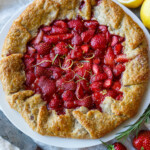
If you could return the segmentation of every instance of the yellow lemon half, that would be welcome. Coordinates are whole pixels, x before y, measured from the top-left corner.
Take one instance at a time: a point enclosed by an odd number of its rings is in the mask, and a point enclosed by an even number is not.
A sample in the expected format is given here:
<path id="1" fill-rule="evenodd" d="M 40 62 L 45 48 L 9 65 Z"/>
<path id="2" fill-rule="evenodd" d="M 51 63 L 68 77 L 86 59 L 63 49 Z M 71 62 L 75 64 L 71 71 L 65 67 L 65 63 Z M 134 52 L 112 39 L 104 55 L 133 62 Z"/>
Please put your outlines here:
<path id="1" fill-rule="evenodd" d="M 145 0 L 118 0 L 119 2 L 129 8 L 136 8 L 140 6 L 143 2 Z"/>
<path id="2" fill-rule="evenodd" d="M 150 29 L 150 0 L 145 0 L 141 8 L 140 14 L 141 18 L 142 21 L 145 26 L 149 29 Z"/>

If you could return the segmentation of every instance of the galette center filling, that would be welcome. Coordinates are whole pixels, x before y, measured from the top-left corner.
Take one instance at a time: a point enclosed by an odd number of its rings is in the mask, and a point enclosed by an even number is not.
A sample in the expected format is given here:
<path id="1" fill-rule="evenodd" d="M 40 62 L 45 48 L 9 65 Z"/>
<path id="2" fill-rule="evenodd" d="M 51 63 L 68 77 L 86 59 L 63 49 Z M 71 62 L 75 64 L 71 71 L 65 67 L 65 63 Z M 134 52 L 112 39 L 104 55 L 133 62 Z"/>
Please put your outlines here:
<path id="1" fill-rule="evenodd" d="M 120 91 L 121 87 L 121 81 L 120 81 L 122 73 L 125 71 L 125 64 L 128 60 L 123 53 L 123 47 L 122 43 L 126 40 L 124 38 L 117 35 L 112 35 L 109 31 L 107 26 L 101 25 L 95 20 L 86 20 L 78 19 L 76 20 L 57 20 L 52 23 L 48 26 L 41 26 L 36 37 L 30 41 L 27 45 L 27 51 L 23 58 L 25 66 L 26 80 L 26 89 L 32 90 L 36 93 L 41 94 L 43 100 L 47 102 L 47 108 L 51 110 L 55 110 L 59 114 L 64 114 L 66 109 L 74 109 L 83 106 L 89 109 L 97 109 L 100 111 L 102 111 L 100 104 L 104 101 L 105 97 L 109 96 L 116 100 L 123 100 L 123 93 Z"/>

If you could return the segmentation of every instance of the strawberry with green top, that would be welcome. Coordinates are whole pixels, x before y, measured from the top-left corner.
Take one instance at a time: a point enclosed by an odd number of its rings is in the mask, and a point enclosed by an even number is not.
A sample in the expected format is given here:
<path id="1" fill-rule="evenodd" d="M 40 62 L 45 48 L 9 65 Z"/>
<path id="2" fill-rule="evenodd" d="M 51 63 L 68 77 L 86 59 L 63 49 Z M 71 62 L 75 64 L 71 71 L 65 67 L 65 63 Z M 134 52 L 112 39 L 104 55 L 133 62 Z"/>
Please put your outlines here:
<path id="1" fill-rule="evenodd" d="M 146 150 L 150 150 L 150 131 L 142 130 L 138 133 L 138 136 L 135 136 L 133 140 L 133 146 L 138 150 L 143 150 L 141 149 Z"/>
<path id="2" fill-rule="evenodd" d="M 116 142 L 111 145 L 105 144 L 107 143 L 102 142 L 107 148 L 107 150 L 127 150 L 127 149 L 122 143 L 118 142 Z"/>

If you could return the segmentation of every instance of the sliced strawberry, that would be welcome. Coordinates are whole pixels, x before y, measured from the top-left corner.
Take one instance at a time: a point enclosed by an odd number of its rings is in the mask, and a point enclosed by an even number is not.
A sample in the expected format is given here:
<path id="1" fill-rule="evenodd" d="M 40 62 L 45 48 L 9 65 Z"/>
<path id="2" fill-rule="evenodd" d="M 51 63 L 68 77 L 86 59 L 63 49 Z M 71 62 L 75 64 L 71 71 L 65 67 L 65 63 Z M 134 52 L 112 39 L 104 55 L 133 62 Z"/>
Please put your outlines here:
<path id="1" fill-rule="evenodd" d="M 31 55 L 32 57 L 33 55 L 34 54 L 36 53 L 36 49 L 35 49 L 32 47 L 28 46 L 27 49 L 27 54 Z"/>
<path id="2" fill-rule="evenodd" d="M 83 89 L 83 90 L 88 91 L 89 91 L 89 82 L 86 80 L 82 80 L 81 79 L 80 84 Z"/>
<path id="3" fill-rule="evenodd" d="M 102 49 L 107 47 L 107 42 L 106 37 L 102 34 L 98 34 L 94 36 L 91 41 L 91 45 L 93 49 Z"/>
<path id="4" fill-rule="evenodd" d="M 62 89 L 65 90 L 75 90 L 76 88 L 76 83 L 73 81 L 69 81 L 71 82 L 66 82 L 62 85 Z"/>
<path id="5" fill-rule="evenodd" d="M 53 35 L 44 35 L 43 40 L 45 41 L 43 42 L 54 43 L 54 44 L 57 43 L 58 41 L 62 41 L 70 39 L 73 37 L 73 34 L 67 33 L 69 34 L 65 34 Z"/>
<path id="6" fill-rule="evenodd" d="M 65 68 L 67 70 L 71 69 L 72 65 L 72 60 L 70 59 L 65 59 L 62 65 L 62 68 Z M 73 73 L 74 76 L 75 72 L 74 75 L 72 70 L 70 73 L 72 75 Z M 66 76 L 66 75 L 65 74 L 65 76 Z M 73 77 L 72 76 L 72 78 L 73 78 Z M 66 78 L 66 80 L 67 80 L 67 79 Z"/>
<path id="7" fill-rule="evenodd" d="M 28 86 L 32 84 L 35 80 L 36 78 L 34 74 L 34 72 L 30 71 L 28 72 L 26 72 L 26 85 Z"/>
<path id="8" fill-rule="evenodd" d="M 121 63 L 128 62 L 129 61 L 126 56 L 125 54 L 121 54 L 117 56 L 115 60 L 115 62 Z"/>
<path id="9" fill-rule="evenodd" d="M 71 91 L 74 90 L 72 91 L 76 90 L 76 83 L 73 81 L 68 82 L 66 81 L 62 78 L 60 80 L 59 78 L 56 82 L 56 86 L 58 89 L 59 90 L 64 90 L 62 91 L 71 90 Z"/>
<path id="10" fill-rule="evenodd" d="M 114 83 L 112 87 L 113 90 L 119 91 L 121 87 L 121 83 L 118 81 L 114 82 Z"/>
<path id="11" fill-rule="evenodd" d="M 101 32 L 106 33 L 108 31 L 108 27 L 104 25 L 100 25 L 99 28 Z"/>
<path id="12" fill-rule="evenodd" d="M 107 31 L 106 34 L 106 39 L 108 43 L 110 43 L 112 39 L 112 37 L 109 31 Z"/>
<path id="13" fill-rule="evenodd" d="M 96 65 L 100 64 L 101 61 L 100 58 L 94 58 L 93 60 L 93 64 L 98 64 Z"/>
<path id="14" fill-rule="evenodd" d="M 71 44 L 74 45 L 82 45 L 82 41 L 81 36 L 77 33 L 75 33 L 73 39 L 72 37 Z"/>
<path id="15" fill-rule="evenodd" d="M 96 57 L 103 58 L 104 56 L 104 50 L 102 49 L 96 49 L 94 52 L 94 56 Z"/>
<path id="16" fill-rule="evenodd" d="M 76 47 L 72 50 L 71 51 L 71 58 L 74 59 L 81 59 L 82 57 L 82 49 L 80 47 Z"/>
<path id="17" fill-rule="evenodd" d="M 96 74 L 96 75 L 100 73 L 100 70 L 99 65 L 93 64 L 92 69 L 94 74 Z"/>
<path id="18" fill-rule="evenodd" d="M 44 33 L 41 29 L 40 31 L 36 37 L 31 43 L 34 45 L 39 44 L 43 39 Z"/>
<path id="19" fill-rule="evenodd" d="M 38 54 L 43 55 L 49 54 L 51 48 L 51 44 L 47 43 L 42 43 L 38 44 L 34 46 L 38 53 Z"/>
<path id="20" fill-rule="evenodd" d="M 104 71 L 107 75 L 109 79 L 113 79 L 113 74 L 111 68 L 105 65 L 104 64 L 103 69 Z"/>
<path id="21" fill-rule="evenodd" d="M 122 42 L 126 39 L 124 37 L 119 37 L 119 42 Z"/>
<path id="22" fill-rule="evenodd" d="M 113 69 L 113 73 L 116 77 L 117 76 L 121 75 L 124 70 L 125 72 L 125 66 L 122 64 L 117 64 Z"/>
<path id="23" fill-rule="evenodd" d="M 96 92 L 92 94 L 92 97 L 93 101 L 97 101 L 101 99 L 103 96 L 103 94 L 99 92 Z"/>
<path id="24" fill-rule="evenodd" d="M 51 78 L 56 80 L 60 78 L 61 77 L 63 72 L 62 71 L 59 67 L 53 66 L 49 68 L 49 70 L 50 72 L 51 70 L 52 74 Z"/>
<path id="25" fill-rule="evenodd" d="M 91 108 L 92 106 L 92 98 L 87 96 L 88 97 L 85 97 L 81 100 L 77 100 L 76 103 L 78 106 L 85 106 L 83 107 Z"/>
<path id="26" fill-rule="evenodd" d="M 80 83 L 78 81 L 77 86 L 75 93 L 75 94 L 78 99 L 82 99 L 84 95 L 84 92 L 82 87 Z"/>
<path id="27" fill-rule="evenodd" d="M 121 52 L 123 47 L 120 43 L 114 46 L 114 53 L 115 55 L 119 55 Z"/>
<path id="28" fill-rule="evenodd" d="M 108 79 L 104 81 L 103 86 L 105 88 L 110 88 L 112 84 L 112 80 L 110 79 Z"/>
<path id="29" fill-rule="evenodd" d="M 105 97 L 104 96 L 102 93 L 98 92 L 92 94 L 92 100 L 94 101 L 94 105 L 95 104 L 97 109 L 101 111 L 103 110 L 101 109 L 100 105 L 103 101 Z"/>
<path id="30" fill-rule="evenodd" d="M 60 78 L 62 74 L 59 72 L 53 72 L 53 76 L 52 74 L 51 78 L 56 80 Z"/>
<path id="31" fill-rule="evenodd" d="M 49 69 L 50 71 L 55 72 L 60 72 L 61 74 L 62 71 L 60 67 L 55 66 L 51 66 Z"/>
<path id="32" fill-rule="evenodd" d="M 81 48 L 83 52 L 83 53 L 87 53 L 89 50 L 89 45 L 82 45 Z"/>
<path id="33" fill-rule="evenodd" d="M 88 30 L 86 31 L 81 34 L 82 41 L 84 41 L 86 43 L 90 42 L 90 41 L 92 38 L 95 32 L 95 30 Z"/>
<path id="34" fill-rule="evenodd" d="M 68 91 L 64 91 L 62 95 L 62 99 L 65 101 L 73 101 L 75 97 L 75 95 L 73 91 L 67 90 Z"/>
<path id="35" fill-rule="evenodd" d="M 89 20 L 91 21 L 86 21 L 84 22 L 84 26 L 87 28 L 96 30 L 99 24 L 96 20 Z"/>
<path id="36" fill-rule="evenodd" d="M 114 60 L 115 56 L 111 47 L 109 47 L 107 51 L 105 56 L 104 57 L 104 62 L 106 65 L 110 65 L 112 67 L 114 64 Z"/>
<path id="37" fill-rule="evenodd" d="M 116 100 L 122 100 L 123 96 L 123 94 L 119 94 L 116 98 Z"/>
<path id="38" fill-rule="evenodd" d="M 50 59 L 51 58 L 44 58 L 40 59 L 37 59 L 37 65 L 42 67 L 46 67 L 44 68 L 50 67 L 52 63 Z"/>
<path id="39" fill-rule="evenodd" d="M 106 94 L 105 95 L 106 98 L 108 96 L 114 98 L 115 99 L 117 95 L 117 92 L 113 90 L 108 90 Z"/>
<path id="40" fill-rule="evenodd" d="M 79 68 L 77 68 L 79 67 L 75 68 L 75 73 L 76 71 L 75 78 L 76 80 L 80 80 L 80 77 L 84 77 L 85 79 L 86 72 L 84 68 L 83 67 Z"/>
<path id="41" fill-rule="evenodd" d="M 54 92 L 55 94 L 56 88 L 55 81 L 51 80 L 46 77 L 42 76 L 42 78 L 41 76 L 38 82 L 38 86 L 41 88 L 43 95 L 48 95 L 49 96 L 53 94 Z"/>
<path id="42" fill-rule="evenodd" d="M 104 80 L 107 79 L 107 74 L 103 73 L 99 73 L 99 74 L 92 76 L 90 81 L 91 83 Z"/>
<path id="43" fill-rule="evenodd" d="M 101 90 L 102 89 L 103 83 L 99 81 L 100 82 L 93 82 L 90 86 L 90 87 L 93 92 L 97 92 Z"/>
<path id="44" fill-rule="evenodd" d="M 68 29 L 67 28 L 63 28 L 55 26 L 53 26 L 51 32 L 49 33 L 54 34 L 63 34 L 68 32 Z"/>
<path id="45" fill-rule="evenodd" d="M 26 69 L 27 70 L 32 70 L 34 65 L 35 65 L 35 58 L 29 57 L 28 59 L 27 57 L 24 61 Z M 27 55 L 25 55 L 25 57 L 29 56 Z"/>
<path id="46" fill-rule="evenodd" d="M 73 29 L 79 33 L 81 33 L 83 31 L 84 27 L 84 25 L 82 21 L 80 20 L 72 20 L 68 22 L 68 27 L 72 29 Z"/>
<path id="47" fill-rule="evenodd" d="M 68 27 L 67 23 L 61 20 L 57 20 L 59 21 L 55 21 L 54 25 L 61 28 L 67 28 Z"/>
<path id="48" fill-rule="evenodd" d="M 52 98 L 49 104 L 49 107 L 53 109 L 56 109 L 62 107 L 63 103 L 63 101 L 62 100 L 57 98 L 53 98 L 53 100 Z"/>
<path id="49" fill-rule="evenodd" d="M 84 62 L 83 63 L 83 68 L 86 69 L 84 70 L 89 72 L 87 73 L 91 73 L 88 71 L 91 71 L 92 67 L 92 61 L 91 60 L 87 60 L 87 63 L 86 61 Z"/>
<path id="50" fill-rule="evenodd" d="M 52 73 L 53 72 L 46 70 L 48 69 L 46 69 L 42 67 L 39 66 L 35 67 L 35 75 L 36 77 L 45 76 L 50 77 Z"/>
<path id="51" fill-rule="evenodd" d="M 68 109 L 72 109 L 77 107 L 77 106 L 74 101 L 65 101 L 64 103 L 64 107 Z"/>
<path id="52" fill-rule="evenodd" d="M 114 35 L 112 38 L 111 46 L 115 46 L 118 42 L 119 44 L 119 37 Z"/>
<path id="53" fill-rule="evenodd" d="M 67 70 L 65 76 L 64 74 L 63 79 L 67 82 L 73 80 L 75 76 L 75 72 L 71 70 Z"/>
<path id="54" fill-rule="evenodd" d="M 55 46 L 54 50 L 55 48 L 55 54 L 64 55 L 68 53 L 68 44 L 64 42 L 60 42 Z"/>
<path id="55" fill-rule="evenodd" d="M 50 32 L 52 28 L 51 26 L 45 26 L 41 28 L 43 29 L 42 30 L 45 32 Z"/>

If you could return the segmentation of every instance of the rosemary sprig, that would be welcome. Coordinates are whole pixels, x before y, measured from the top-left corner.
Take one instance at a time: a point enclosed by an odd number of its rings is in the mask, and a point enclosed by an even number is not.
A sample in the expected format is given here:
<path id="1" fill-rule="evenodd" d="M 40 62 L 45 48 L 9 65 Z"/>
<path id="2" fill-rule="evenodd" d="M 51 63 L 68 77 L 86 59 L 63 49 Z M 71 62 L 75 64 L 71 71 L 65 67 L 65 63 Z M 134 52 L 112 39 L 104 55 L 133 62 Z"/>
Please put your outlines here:
<path id="1" fill-rule="evenodd" d="M 136 136 L 137 134 L 139 129 L 142 123 L 147 121 L 149 119 L 150 115 L 150 104 L 143 114 L 136 123 L 135 123 L 131 125 L 125 127 L 129 127 L 127 130 L 122 132 L 118 133 L 118 136 L 116 138 L 118 141 L 125 137 L 126 137 L 132 132 L 136 130 Z"/>
<path id="2" fill-rule="evenodd" d="M 52 62 L 53 65 L 55 61 L 58 56 L 58 54 L 56 54 Z"/>
<path id="3" fill-rule="evenodd" d="M 71 49 L 75 49 L 69 44 L 68 47 Z"/>

